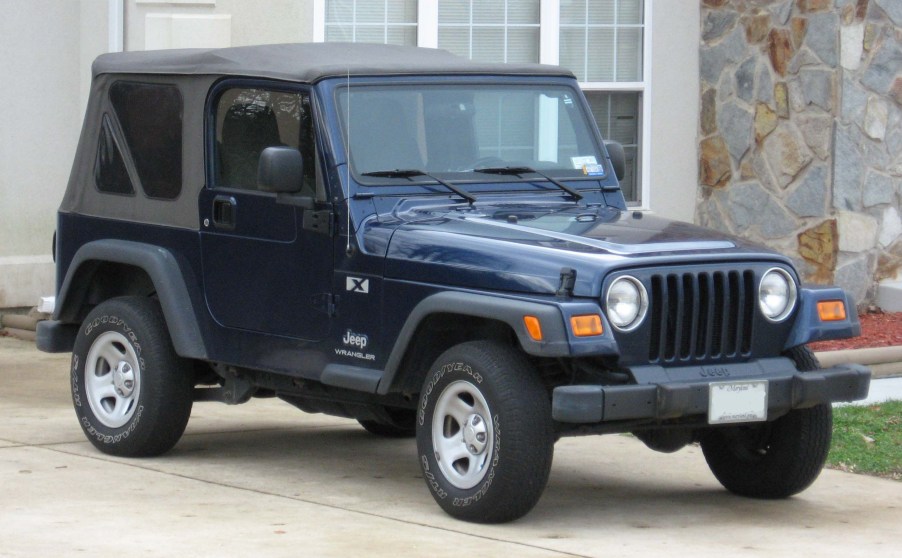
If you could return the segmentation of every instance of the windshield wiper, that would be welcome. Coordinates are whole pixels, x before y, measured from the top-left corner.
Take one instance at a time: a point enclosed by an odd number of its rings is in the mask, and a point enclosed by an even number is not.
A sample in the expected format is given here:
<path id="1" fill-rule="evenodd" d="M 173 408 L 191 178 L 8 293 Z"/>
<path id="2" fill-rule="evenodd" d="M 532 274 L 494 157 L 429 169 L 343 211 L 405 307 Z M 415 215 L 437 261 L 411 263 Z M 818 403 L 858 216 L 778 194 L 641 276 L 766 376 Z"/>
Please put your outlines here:
<path id="1" fill-rule="evenodd" d="M 466 200 L 471 205 L 476 201 L 476 197 L 462 188 L 440 178 L 434 176 L 424 171 L 416 169 L 396 169 L 392 170 L 373 171 L 362 173 L 365 176 L 395 178 L 411 178 L 417 176 L 424 176 L 433 180 Z"/>
<path id="2" fill-rule="evenodd" d="M 584 197 L 579 192 L 556 179 L 548 175 L 533 168 L 525 166 L 508 166 L 504 167 L 489 167 L 473 169 L 476 172 L 501 175 L 520 175 L 528 173 L 537 174 L 550 182 L 565 192 L 576 200 L 580 200 Z"/>

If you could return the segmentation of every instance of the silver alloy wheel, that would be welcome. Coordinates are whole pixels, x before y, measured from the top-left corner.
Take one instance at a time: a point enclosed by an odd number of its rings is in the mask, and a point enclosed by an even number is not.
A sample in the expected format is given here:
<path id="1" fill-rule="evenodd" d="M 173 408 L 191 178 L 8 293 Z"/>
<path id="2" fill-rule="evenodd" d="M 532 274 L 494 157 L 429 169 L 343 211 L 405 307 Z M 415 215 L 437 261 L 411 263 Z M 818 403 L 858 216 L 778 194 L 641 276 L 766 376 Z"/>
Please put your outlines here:
<path id="1" fill-rule="evenodd" d="M 483 478 L 491 462 L 493 451 L 494 434 L 490 409 L 480 391 L 471 382 L 459 380 L 448 385 L 438 397 L 433 413 L 432 430 L 432 440 L 436 463 L 450 484 L 460 489 L 470 489 L 477 485 Z"/>
<path id="2" fill-rule="evenodd" d="M 141 371 L 137 355 L 132 345 L 123 334 L 113 331 L 109 331 L 102 334 L 93 342 L 86 358 L 84 371 L 85 379 L 85 390 L 90 407 L 97 419 L 107 427 L 116 428 L 124 426 L 133 416 L 140 390 L 140 379 Z"/>

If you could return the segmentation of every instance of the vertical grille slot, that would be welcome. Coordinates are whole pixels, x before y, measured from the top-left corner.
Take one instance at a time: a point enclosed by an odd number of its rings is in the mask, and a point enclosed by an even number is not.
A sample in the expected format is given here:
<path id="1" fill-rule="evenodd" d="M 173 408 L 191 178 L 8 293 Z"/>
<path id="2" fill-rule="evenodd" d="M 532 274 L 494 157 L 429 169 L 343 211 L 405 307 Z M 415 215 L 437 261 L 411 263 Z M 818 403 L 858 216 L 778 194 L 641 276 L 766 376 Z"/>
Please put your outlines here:
<path id="1" fill-rule="evenodd" d="M 750 270 L 656 274 L 650 277 L 650 312 L 649 361 L 662 363 L 685 362 L 696 360 L 721 360 L 749 354 L 751 349 L 751 334 L 754 305 L 754 273 Z"/>
<path id="2" fill-rule="evenodd" d="M 664 341 L 665 347 L 664 358 L 668 360 L 674 359 L 676 352 L 676 348 L 681 333 L 678 326 L 679 322 L 679 315 L 682 308 L 682 301 L 679 295 L 679 284 L 675 275 L 668 275 L 666 279 L 667 291 L 669 295 L 667 301 L 668 311 L 666 317 L 666 323 L 668 335 Z"/>
<path id="3" fill-rule="evenodd" d="M 666 328 L 662 322 L 662 316 L 667 311 L 663 309 L 665 296 L 661 277 L 656 275 L 651 278 L 650 307 L 650 321 L 651 333 L 649 337 L 649 344 L 650 360 L 654 360 L 658 359 L 661 351 L 662 344 L 662 340 L 666 338 Z"/>
<path id="4" fill-rule="evenodd" d="M 742 354 L 749 354 L 751 351 L 752 327 L 753 313 L 757 297 L 755 287 L 754 274 L 751 270 L 743 272 L 744 298 L 740 303 L 742 315 L 740 323 L 740 329 L 737 334 L 738 339 L 740 339 L 740 347 L 739 349 Z"/>

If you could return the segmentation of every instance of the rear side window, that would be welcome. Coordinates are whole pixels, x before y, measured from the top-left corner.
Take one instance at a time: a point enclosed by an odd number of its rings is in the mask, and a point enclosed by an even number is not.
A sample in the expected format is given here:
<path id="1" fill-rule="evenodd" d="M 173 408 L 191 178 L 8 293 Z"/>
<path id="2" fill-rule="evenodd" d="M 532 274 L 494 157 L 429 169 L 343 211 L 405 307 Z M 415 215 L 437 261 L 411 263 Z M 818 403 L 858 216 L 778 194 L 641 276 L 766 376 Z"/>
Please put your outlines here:
<path id="1" fill-rule="evenodd" d="M 95 179 L 98 190 L 105 193 L 128 195 L 134 195 L 135 191 L 127 171 L 121 151 L 114 138 L 109 117 L 104 114 L 98 145 L 94 169 Z"/>
<path id="2" fill-rule="evenodd" d="M 150 198 L 167 199 L 177 198 L 181 192 L 182 168 L 182 98 L 178 88 L 172 85 L 118 81 L 110 89 L 110 99 L 131 154 L 144 193 Z"/>

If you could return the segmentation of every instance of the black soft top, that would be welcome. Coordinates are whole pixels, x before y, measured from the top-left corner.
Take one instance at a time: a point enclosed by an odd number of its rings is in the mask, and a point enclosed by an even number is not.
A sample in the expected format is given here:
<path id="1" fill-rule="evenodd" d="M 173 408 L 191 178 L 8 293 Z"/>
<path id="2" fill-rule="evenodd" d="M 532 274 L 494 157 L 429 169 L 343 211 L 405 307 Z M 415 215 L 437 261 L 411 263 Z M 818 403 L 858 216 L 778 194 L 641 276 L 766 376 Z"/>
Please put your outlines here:
<path id="1" fill-rule="evenodd" d="M 475 62 L 443 50 L 390 45 L 355 43 L 312 43 L 249 46 L 214 49 L 180 49 L 115 53 L 102 55 L 95 60 L 92 70 L 94 76 L 110 73 L 120 74 L 221 75 L 257 77 L 311 83 L 328 78 L 348 75 L 357 76 L 438 74 L 457 75 L 533 75 L 574 77 L 570 71 L 556 66 L 533 64 L 508 64 Z"/>

